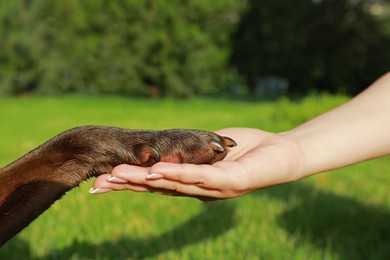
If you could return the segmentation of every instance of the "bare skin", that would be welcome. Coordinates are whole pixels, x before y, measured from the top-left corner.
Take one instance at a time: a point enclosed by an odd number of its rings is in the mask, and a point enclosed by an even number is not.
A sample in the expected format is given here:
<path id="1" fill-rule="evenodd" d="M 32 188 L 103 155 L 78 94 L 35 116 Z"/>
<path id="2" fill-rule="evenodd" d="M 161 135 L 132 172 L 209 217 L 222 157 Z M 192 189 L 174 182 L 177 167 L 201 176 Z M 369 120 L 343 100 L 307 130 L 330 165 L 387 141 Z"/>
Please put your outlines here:
<path id="1" fill-rule="evenodd" d="M 102 193 L 114 190 L 131 190 L 139 192 L 153 192 L 166 195 L 180 195 L 203 198 L 223 199 L 237 197 L 258 189 L 274 185 L 296 181 L 314 174 L 338 168 L 390 154 L 390 73 L 387 73 L 360 94 L 345 104 L 319 116 L 291 130 L 281 133 L 271 133 L 256 129 L 242 128 L 230 128 L 217 131 L 221 136 L 229 136 L 237 142 L 238 146 L 233 149 L 224 160 L 210 165 L 177 164 L 160 162 L 150 167 L 141 167 L 129 165 L 121 165 L 114 168 L 111 173 L 100 176 L 94 182 L 95 193 Z"/>

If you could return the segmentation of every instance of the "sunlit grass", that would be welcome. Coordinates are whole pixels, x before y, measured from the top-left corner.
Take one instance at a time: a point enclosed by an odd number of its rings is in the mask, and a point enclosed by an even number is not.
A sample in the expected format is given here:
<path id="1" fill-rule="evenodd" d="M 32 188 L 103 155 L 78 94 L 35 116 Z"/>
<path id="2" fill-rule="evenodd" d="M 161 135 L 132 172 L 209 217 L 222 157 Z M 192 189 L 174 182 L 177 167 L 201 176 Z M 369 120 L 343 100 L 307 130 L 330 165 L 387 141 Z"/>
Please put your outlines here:
<path id="1" fill-rule="evenodd" d="M 163 197 L 159 195 L 118 192 L 96 196 L 88 195 L 91 180 L 70 192 L 16 237 L 0 249 L 0 258 L 5 259 L 40 258 L 76 259 L 81 258 L 106 259 L 121 258 L 198 259 L 322 259 L 326 258 L 343 259 L 383 259 L 390 254 L 390 189 L 390 158 L 386 157 L 306 179 L 297 183 L 268 188 L 237 199 L 204 204 L 196 199 Z M 271 102 L 204 99 L 182 100 L 140 100 L 116 97 L 93 97 L 71 96 L 59 98 L 0 98 L 0 165 L 3 166 L 55 135 L 74 126 L 94 124 L 144 129 L 195 128 L 214 130 L 232 126 L 261 128 L 270 131 L 284 131 L 349 100 L 342 96 L 312 96 L 296 101 L 281 99 Z"/>

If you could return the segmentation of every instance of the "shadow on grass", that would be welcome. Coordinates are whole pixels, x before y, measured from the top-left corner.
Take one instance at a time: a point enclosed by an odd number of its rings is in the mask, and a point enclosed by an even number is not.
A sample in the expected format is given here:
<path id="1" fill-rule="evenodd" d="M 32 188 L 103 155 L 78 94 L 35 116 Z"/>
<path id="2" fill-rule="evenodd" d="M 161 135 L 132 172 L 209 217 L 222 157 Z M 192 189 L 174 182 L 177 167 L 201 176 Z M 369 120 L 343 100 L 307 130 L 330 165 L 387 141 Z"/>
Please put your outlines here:
<path id="1" fill-rule="evenodd" d="M 390 255 L 390 211 L 378 205 L 371 205 L 365 204 L 355 199 L 320 190 L 309 185 L 298 183 L 294 183 L 270 188 L 256 193 L 258 195 L 262 195 L 267 194 L 271 198 L 286 201 L 286 209 L 281 215 L 277 216 L 277 223 L 298 240 L 299 243 L 310 243 L 324 252 L 333 252 L 342 259 L 389 259 Z"/>
<path id="2" fill-rule="evenodd" d="M 69 246 L 63 249 L 49 252 L 40 259 L 45 258 L 65 259 L 76 258 L 90 259 L 101 258 L 115 259 L 126 258 L 134 258 L 136 259 L 155 256 L 161 253 L 171 250 L 179 250 L 185 246 L 197 243 L 204 240 L 216 237 L 223 234 L 235 225 L 235 204 L 231 201 L 220 201 L 222 202 L 205 203 L 201 212 L 186 222 L 156 237 L 147 237 L 143 239 L 133 239 L 130 237 L 122 237 L 116 240 L 111 240 L 98 244 L 94 244 L 83 241 L 75 241 Z M 29 259 L 33 258 L 30 248 L 34 246 L 20 239 L 15 239 L 6 244 L 5 251 L 0 250 L 0 259 Z"/>

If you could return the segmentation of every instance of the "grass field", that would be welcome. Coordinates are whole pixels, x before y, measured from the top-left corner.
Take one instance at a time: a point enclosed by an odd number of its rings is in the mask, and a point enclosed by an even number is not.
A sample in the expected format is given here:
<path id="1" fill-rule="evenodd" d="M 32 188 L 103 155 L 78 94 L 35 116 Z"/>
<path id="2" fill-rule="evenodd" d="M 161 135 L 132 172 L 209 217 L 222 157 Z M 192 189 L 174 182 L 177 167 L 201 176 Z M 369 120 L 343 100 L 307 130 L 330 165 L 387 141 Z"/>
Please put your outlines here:
<path id="1" fill-rule="evenodd" d="M 0 259 L 39 259 L 43 258 L 64 259 L 137 259 L 141 258 L 158 259 L 390 259 L 390 158 L 386 157 L 328 173 L 320 174 L 296 183 L 267 188 L 237 199 L 206 203 L 194 199 L 165 197 L 157 195 L 126 192 L 114 192 L 103 195 L 91 195 L 87 192 L 91 185 L 90 181 L 71 191 L 28 227 L 0 249 Z M 90 97 L 74 96 L 58 98 L 0 98 L 0 168 L 56 134 L 75 126 L 90 124 L 111 125 L 136 129 L 197 128 L 211 130 L 234 126 L 259 128 L 271 131 L 283 131 L 295 126 L 306 120 L 347 101 L 346 97 L 321 95 L 294 101 L 280 99 L 273 102 L 236 101 L 207 99 L 198 99 L 182 101 L 164 100 L 139 100 L 116 97 Z"/>

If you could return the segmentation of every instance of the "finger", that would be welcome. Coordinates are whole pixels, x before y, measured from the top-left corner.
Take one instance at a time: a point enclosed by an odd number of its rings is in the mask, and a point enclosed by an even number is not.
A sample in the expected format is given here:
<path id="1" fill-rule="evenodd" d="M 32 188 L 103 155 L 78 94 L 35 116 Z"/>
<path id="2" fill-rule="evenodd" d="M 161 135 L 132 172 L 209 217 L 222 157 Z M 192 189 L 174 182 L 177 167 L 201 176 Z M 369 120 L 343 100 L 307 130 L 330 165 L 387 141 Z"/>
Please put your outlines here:
<path id="1" fill-rule="evenodd" d="M 208 189 L 215 189 L 222 187 L 230 186 L 232 181 L 234 181 L 237 164 L 236 162 L 228 161 L 224 162 L 218 162 L 212 165 L 205 165 L 183 164 L 166 163 L 162 162 L 158 163 L 151 167 L 149 171 L 149 175 L 156 174 L 162 176 L 165 180 L 169 180 L 174 182 L 178 182 L 184 184 L 194 185 Z M 151 181 L 147 179 L 146 183 L 151 184 Z"/>
<path id="2" fill-rule="evenodd" d="M 141 186 L 145 183 L 145 177 L 147 174 L 147 169 L 141 167 L 129 165 L 119 165 L 112 170 L 111 174 L 104 174 L 99 176 L 94 180 L 93 187 L 89 192 L 93 194 L 104 193 L 108 192 L 112 190 L 123 190 L 127 189 L 135 191 L 151 191 L 146 187 Z"/>
<path id="3" fill-rule="evenodd" d="M 135 183 L 128 183 L 130 182 L 122 183 L 118 183 L 112 182 L 107 180 L 107 177 L 112 176 L 107 174 L 107 175 L 103 176 L 103 175 L 99 176 L 94 182 L 93 187 L 90 191 L 90 193 L 104 193 L 110 191 L 129 190 L 137 192 L 151 192 L 156 190 L 158 190 L 154 188 L 146 185 L 142 185 Z"/>
<path id="4" fill-rule="evenodd" d="M 158 163 L 151 167 L 149 171 L 149 175 L 147 176 L 147 180 L 159 179 L 163 178 L 172 181 L 188 184 L 204 185 L 206 183 L 210 184 L 210 177 L 215 170 L 208 165 L 179 164 L 169 163 Z M 161 176 L 161 178 L 149 178 L 155 176 Z"/>
<path id="5" fill-rule="evenodd" d="M 114 183 L 121 183 L 122 179 L 130 183 L 142 185 L 145 184 L 145 179 L 149 172 L 149 168 L 132 165 L 130 165 L 122 164 L 115 167 L 112 171 L 110 176 L 106 179 Z"/>
<path id="6" fill-rule="evenodd" d="M 202 196 L 192 195 L 181 193 L 173 191 L 165 190 L 166 189 L 159 190 L 161 189 L 157 189 L 149 191 L 154 194 L 162 195 L 167 196 L 184 197 L 189 197 L 196 198 L 202 201 L 213 201 L 218 199 L 216 198 L 206 196 Z"/>
<path id="7" fill-rule="evenodd" d="M 234 197 L 224 193 L 219 190 L 213 190 L 204 188 L 194 185 L 190 185 L 182 184 L 177 182 L 162 180 L 151 183 L 151 185 L 141 185 L 130 183 L 123 184 L 107 182 L 104 178 L 102 183 L 101 181 L 98 186 L 94 184 L 94 187 L 90 189 L 90 193 L 95 194 L 99 194 L 106 193 L 110 191 L 118 191 L 127 190 L 135 192 L 148 192 L 157 194 L 162 195 L 175 196 L 179 196 L 194 197 L 204 201 L 208 201 L 218 199 L 222 199 Z"/>
<path id="8" fill-rule="evenodd" d="M 93 187 L 96 188 L 100 188 L 107 187 L 108 184 L 112 184 L 107 180 L 112 176 L 109 174 L 104 174 L 99 176 L 94 180 L 93 185 Z"/>
<path id="9" fill-rule="evenodd" d="M 127 183 L 121 183 L 109 181 L 114 176 L 110 174 L 105 174 L 100 176 L 95 179 L 93 187 L 89 192 L 93 194 L 99 194 L 111 191 L 128 190 L 136 192 L 149 192 L 162 195 L 175 196 L 181 196 L 194 197 L 206 201 L 213 200 L 217 198 L 226 198 L 219 190 L 214 190 L 198 186 L 195 184 L 186 184 L 175 181 L 164 179 L 150 181 L 145 179 L 146 174 L 142 167 L 136 167 L 129 165 L 123 165 L 114 170 L 115 175 L 127 180 Z M 136 181 L 133 183 L 130 181 Z"/>
<path id="10" fill-rule="evenodd" d="M 213 194 L 212 192 L 200 192 L 199 194 L 190 187 L 183 187 L 185 186 L 178 187 L 172 182 L 169 184 L 162 185 L 170 188 L 166 189 L 158 188 L 146 185 L 140 185 L 132 183 L 114 183 L 107 180 L 107 176 L 108 177 L 112 175 L 107 174 L 98 177 L 95 181 L 93 188 L 90 189 L 90 193 L 95 194 L 99 194 L 106 193 L 110 191 L 116 191 L 127 190 L 135 192 L 148 192 L 157 194 L 161 195 L 172 196 L 178 196 L 195 197 L 201 200 L 207 201 L 214 200 L 213 196 L 218 193 Z M 181 189 L 193 194 L 187 194 L 179 192 Z"/>
<path id="11" fill-rule="evenodd" d="M 218 189 L 215 189 L 203 187 L 198 184 L 188 184 L 167 179 L 157 179 L 159 180 L 146 181 L 146 185 L 153 189 L 157 191 L 163 191 L 163 194 L 173 195 L 174 194 L 180 194 L 181 197 L 184 193 L 187 196 L 200 198 L 198 197 L 223 198 L 227 197 Z"/>

